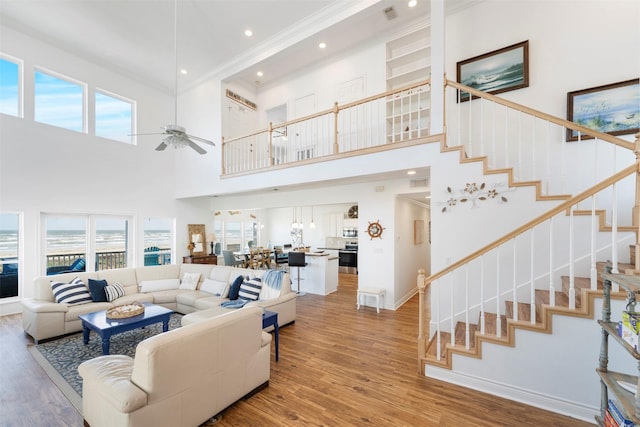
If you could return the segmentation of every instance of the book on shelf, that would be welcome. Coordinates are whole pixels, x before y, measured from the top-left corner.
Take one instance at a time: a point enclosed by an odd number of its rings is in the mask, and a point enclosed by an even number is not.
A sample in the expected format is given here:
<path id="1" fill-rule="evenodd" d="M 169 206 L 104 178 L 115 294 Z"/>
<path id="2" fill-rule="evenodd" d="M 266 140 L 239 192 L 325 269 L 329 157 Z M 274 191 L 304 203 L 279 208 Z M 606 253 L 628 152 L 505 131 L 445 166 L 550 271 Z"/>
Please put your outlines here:
<path id="1" fill-rule="evenodd" d="M 622 321 L 619 321 L 617 327 L 617 332 L 620 337 L 635 350 L 638 351 L 638 334 L 634 332 L 629 326 Z"/>
<path id="2" fill-rule="evenodd" d="M 618 404 L 610 398 L 608 401 L 608 411 L 611 415 L 614 420 L 619 427 L 635 427 L 634 422 L 628 419 L 619 408 L 619 404 Z"/>
<path id="3" fill-rule="evenodd" d="M 613 418 L 609 410 L 608 409 L 605 411 L 604 422 L 604 426 L 607 427 L 619 427 L 619 426 Z"/>

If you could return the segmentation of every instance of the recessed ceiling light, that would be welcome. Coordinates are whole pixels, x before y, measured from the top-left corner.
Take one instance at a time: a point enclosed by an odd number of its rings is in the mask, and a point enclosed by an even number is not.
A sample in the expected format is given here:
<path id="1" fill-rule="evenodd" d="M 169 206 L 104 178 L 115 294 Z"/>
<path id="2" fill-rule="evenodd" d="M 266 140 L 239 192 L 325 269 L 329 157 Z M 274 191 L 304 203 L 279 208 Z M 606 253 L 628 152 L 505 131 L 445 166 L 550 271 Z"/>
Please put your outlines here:
<path id="1" fill-rule="evenodd" d="M 252 37 L 253 35 L 253 34 L 252 30 L 248 29 L 246 31 L 245 29 L 244 35 L 248 37 Z"/>
<path id="2" fill-rule="evenodd" d="M 415 175 L 416 173 L 416 171 L 415 170 L 411 170 L 406 173 L 409 175 Z"/>
<path id="3" fill-rule="evenodd" d="M 188 74 L 188 71 L 185 69 L 181 69 L 180 72 L 183 76 L 184 75 Z"/>
<path id="4" fill-rule="evenodd" d="M 320 42 L 322 43 L 319 43 L 318 47 L 321 49 L 325 49 L 327 46 L 328 45 L 324 42 Z"/>
<path id="5" fill-rule="evenodd" d="M 256 73 L 258 77 L 262 77 L 263 76 L 263 72 L 261 71 L 259 71 Z"/>
<path id="6" fill-rule="evenodd" d="M 417 0 L 411 0 L 408 2 L 408 6 L 411 8 L 415 7 L 417 4 Z"/>

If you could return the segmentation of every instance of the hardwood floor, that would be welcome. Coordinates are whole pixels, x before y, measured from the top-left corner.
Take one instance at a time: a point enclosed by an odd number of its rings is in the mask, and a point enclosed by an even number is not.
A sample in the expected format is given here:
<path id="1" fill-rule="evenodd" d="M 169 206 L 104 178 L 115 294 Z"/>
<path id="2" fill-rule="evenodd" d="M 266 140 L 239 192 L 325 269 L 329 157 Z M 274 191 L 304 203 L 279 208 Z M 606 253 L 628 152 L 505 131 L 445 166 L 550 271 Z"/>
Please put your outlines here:
<path id="1" fill-rule="evenodd" d="M 357 282 L 354 276 L 341 274 L 338 292 L 325 297 L 309 294 L 298 297 L 296 323 L 280 329 L 280 362 L 272 360 L 270 386 L 251 397 L 238 402 L 223 412 L 216 426 L 376 426 L 381 425 L 404 426 L 587 426 L 591 424 L 461 387 L 419 376 L 417 362 L 417 295 L 397 311 L 383 310 L 377 315 L 375 308 L 365 307 L 357 311 L 355 306 Z M 31 357 L 26 348 L 32 341 L 23 334 L 20 315 L 0 317 L 0 355 L 2 362 L 0 377 L 0 426 L 82 426 L 82 418 Z"/>

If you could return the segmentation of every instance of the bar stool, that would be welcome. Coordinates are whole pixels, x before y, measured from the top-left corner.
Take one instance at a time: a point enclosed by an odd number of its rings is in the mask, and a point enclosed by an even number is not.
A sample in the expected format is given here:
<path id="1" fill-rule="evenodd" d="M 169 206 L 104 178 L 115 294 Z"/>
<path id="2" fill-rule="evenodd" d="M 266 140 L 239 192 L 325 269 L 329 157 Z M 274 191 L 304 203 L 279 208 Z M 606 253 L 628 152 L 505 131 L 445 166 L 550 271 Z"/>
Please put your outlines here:
<path id="1" fill-rule="evenodd" d="M 301 252 L 291 251 L 288 255 L 288 263 L 289 267 L 297 267 L 298 271 L 297 272 L 297 295 L 303 295 L 305 294 L 300 292 L 300 267 L 305 267 L 307 264 L 305 260 L 305 253 Z"/>
<path id="2" fill-rule="evenodd" d="M 381 304 L 381 298 L 384 298 L 385 294 L 385 290 L 380 288 L 359 288 L 357 291 L 357 310 L 359 310 L 361 303 L 361 297 L 365 297 L 365 304 L 366 302 L 366 296 L 373 296 L 376 300 L 376 307 L 377 313 L 379 313 Z"/>

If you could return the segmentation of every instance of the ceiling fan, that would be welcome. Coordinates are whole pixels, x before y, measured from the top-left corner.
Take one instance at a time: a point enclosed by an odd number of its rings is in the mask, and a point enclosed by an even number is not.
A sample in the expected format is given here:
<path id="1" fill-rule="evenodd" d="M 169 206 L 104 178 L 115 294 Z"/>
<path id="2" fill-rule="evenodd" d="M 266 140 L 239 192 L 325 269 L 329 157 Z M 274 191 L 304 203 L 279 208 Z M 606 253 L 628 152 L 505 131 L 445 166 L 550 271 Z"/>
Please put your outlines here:
<path id="1" fill-rule="evenodd" d="M 206 154 L 206 150 L 197 145 L 193 140 L 210 145 L 215 146 L 215 143 L 209 140 L 191 135 L 187 134 L 185 127 L 177 125 L 177 109 L 178 97 L 177 93 L 178 79 L 177 41 L 177 0 L 174 0 L 174 69 L 175 73 L 174 90 L 174 123 L 161 127 L 165 132 L 159 133 L 135 134 L 138 135 L 167 135 L 155 149 L 157 151 L 162 151 L 171 146 L 174 148 L 183 148 L 188 146 L 200 154 Z"/>

